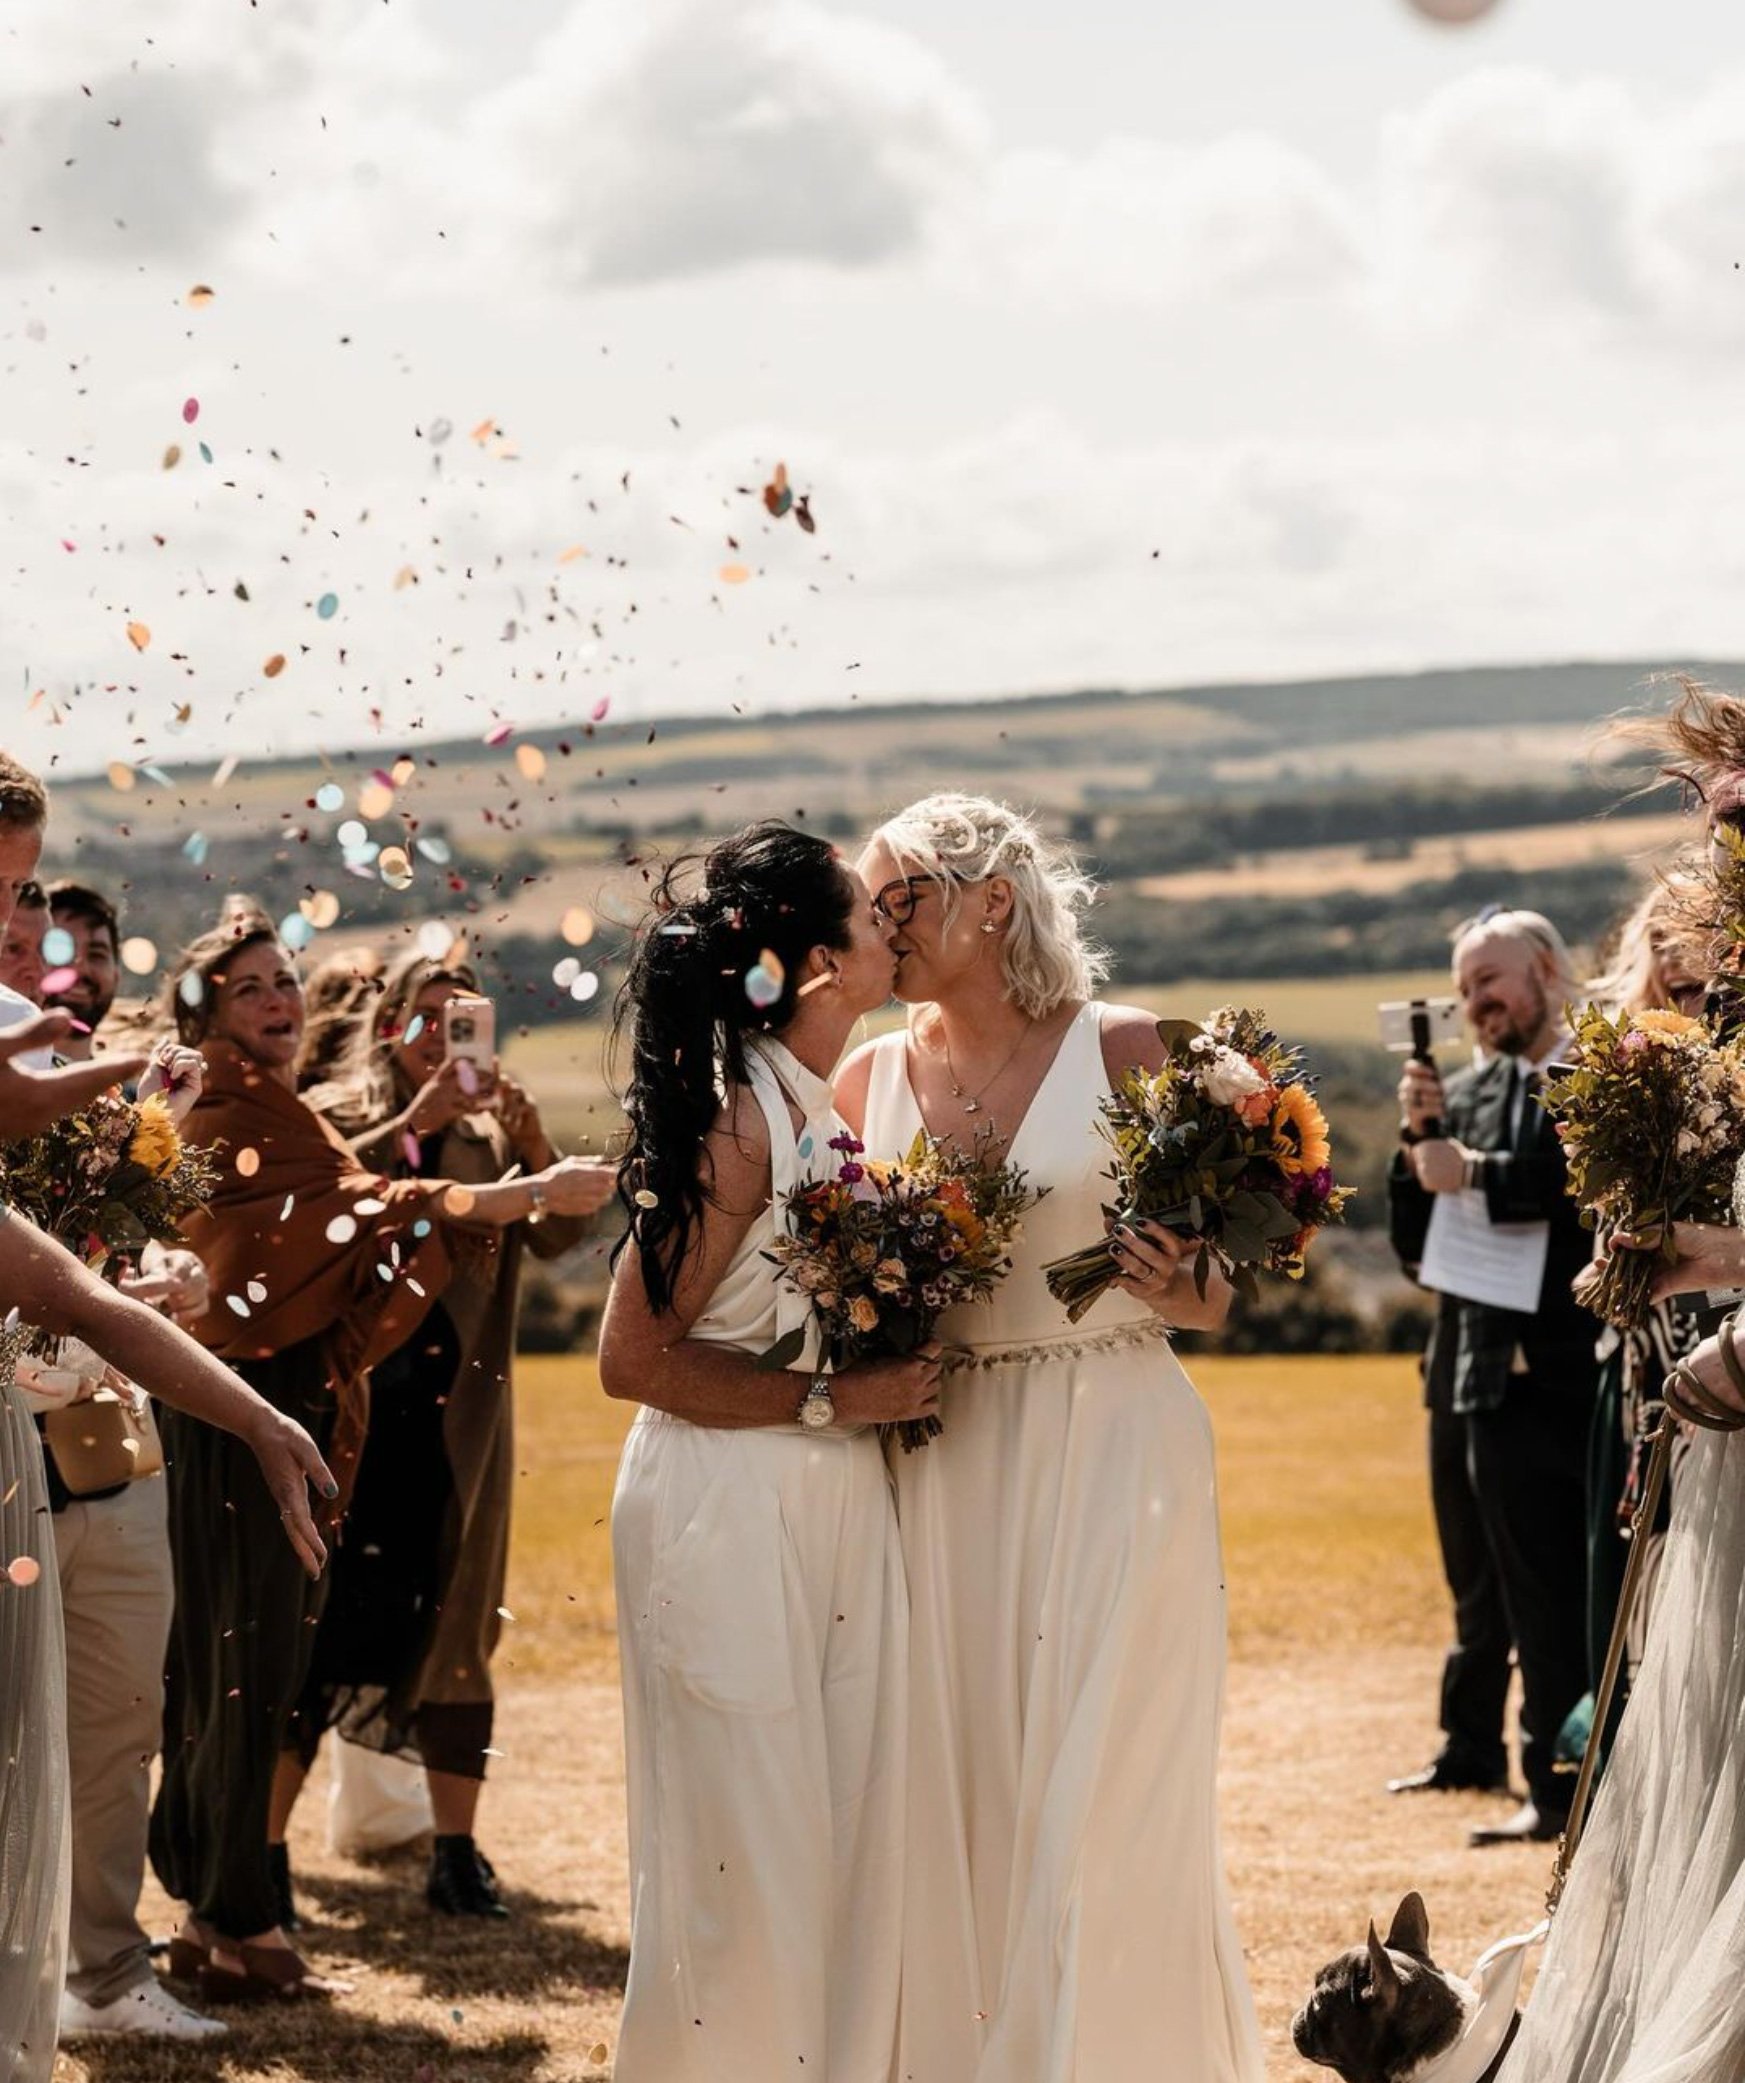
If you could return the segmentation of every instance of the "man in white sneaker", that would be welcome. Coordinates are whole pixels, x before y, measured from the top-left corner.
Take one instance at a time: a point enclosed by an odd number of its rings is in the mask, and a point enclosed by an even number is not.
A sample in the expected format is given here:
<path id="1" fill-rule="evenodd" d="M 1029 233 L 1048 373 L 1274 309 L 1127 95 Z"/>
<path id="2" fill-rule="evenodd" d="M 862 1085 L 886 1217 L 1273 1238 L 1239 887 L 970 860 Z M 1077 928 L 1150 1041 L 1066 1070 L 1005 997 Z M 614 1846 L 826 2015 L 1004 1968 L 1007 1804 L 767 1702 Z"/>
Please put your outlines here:
<path id="1" fill-rule="evenodd" d="M 144 1872 L 151 1769 L 161 1743 L 165 1649 L 174 1601 L 162 1474 L 73 1494 L 51 1451 L 44 1451 L 66 1627 L 72 1869 L 69 1967 L 60 2010 L 61 2038 L 137 2035 L 185 2042 L 223 2037 L 225 2026 L 190 2009 L 157 1977 L 137 1910 Z M 99 894 L 59 884 L 53 894 L 47 974 L 57 986 L 49 1003 L 73 1012 L 84 1026 L 59 1045 L 67 1058 L 89 1058 L 92 1033 L 112 1003 L 118 935 L 115 912 Z M 166 1251 L 147 1271 L 123 1284 L 176 1317 L 204 1307 L 204 1274 L 193 1254 Z"/>

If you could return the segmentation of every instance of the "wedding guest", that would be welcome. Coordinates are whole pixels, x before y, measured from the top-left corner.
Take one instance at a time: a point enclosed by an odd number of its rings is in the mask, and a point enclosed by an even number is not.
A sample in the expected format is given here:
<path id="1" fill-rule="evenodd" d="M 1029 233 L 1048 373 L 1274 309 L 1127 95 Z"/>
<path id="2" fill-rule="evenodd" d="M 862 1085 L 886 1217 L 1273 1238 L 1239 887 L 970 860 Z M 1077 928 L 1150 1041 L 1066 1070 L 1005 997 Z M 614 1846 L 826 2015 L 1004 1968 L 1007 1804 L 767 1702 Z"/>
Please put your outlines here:
<path id="1" fill-rule="evenodd" d="M 522 1180 L 456 1191 L 447 1180 L 389 1181 L 361 1166 L 340 1137 L 296 1097 L 294 1066 L 304 1021 L 296 967 L 266 915 L 233 898 L 219 926 L 183 950 L 168 991 L 180 1041 L 202 1052 L 206 1080 L 189 1133 L 216 1146 L 223 1167 L 212 1203 L 186 1226 L 207 1267 L 213 1301 L 195 1334 L 270 1402 L 304 1421 L 332 1458 L 345 1501 L 351 1495 L 365 1433 L 369 1369 L 413 1335 L 451 1278 L 454 1230 L 519 1222 L 540 1207 L 575 1213 L 583 1195 L 571 1161 Z M 307 1670 L 326 1587 L 299 1584 L 280 1565 L 266 1500 L 247 1482 L 228 1439 L 169 1413 L 164 1424 L 176 1606 L 168 1663 L 163 1780 L 151 1823 L 151 1858 L 167 1891 L 190 1906 L 171 1958 L 211 2002 L 334 1994 L 339 1986 L 314 1974 L 284 1934 L 267 1841 L 273 1775 Z"/>
<path id="2" fill-rule="evenodd" d="M 100 892 L 79 882 L 63 879 L 51 883 L 46 896 L 53 923 L 72 944 L 64 960 L 49 965 L 56 978 L 55 988 L 47 994 L 47 1004 L 69 1011 L 80 1025 L 74 1031 L 74 1042 L 81 1055 L 89 1056 L 93 1036 L 112 1011 L 121 977 L 119 919 L 115 906 Z"/>
<path id="3" fill-rule="evenodd" d="M 439 1913 L 507 1917 L 492 1865 L 479 1854 L 473 1830 L 495 1726 L 490 1665 L 502 1627 L 513 1487 L 512 1361 L 522 1252 L 556 1259 L 582 1239 L 585 1219 L 536 1213 L 459 1254 L 449 1285 L 410 1339 L 376 1363 L 367 1436 L 311 1669 L 278 1776 L 269 1836 L 289 1904 L 289 1861 L 283 1845 L 292 1807 L 325 1728 L 372 1749 L 415 1754 L 426 1768 L 436 1831 L 426 1896 Z M 444 1010 L 454 999 L 481 997 L 476 973 L 411 953 L 389 966 L 333 1082 L 310 1090 L 307 1102 L 346 1135 L 360 1163 L 392 1179 L 448 1178 L 473 1188 L 517 1171 L 538 1176 L 558 1159 L 531 1095 L 499 1067 L 484 1080 L 445 1050 Z M 602 1161 L 592 1167 L 596 1209 L 613 1196 L 616 1168 Z"/>
<path id="4" fill-rule="evenodd" d="M 1598 1344 L 1600 1372 L 1589 1464 L 1589 1681 L 1597 1685 L 1614 1625 L 1629 1549 L 1628 1534 L 1638 1504 L 1651 1441 L 1664 1413 L 1660 1387 L 1678 1361 L 1693 1352 L 1704 1334 L 1700 1312 L 1671 1297 L 1654 1303 L 1648 1323 L 1639 1330 L 1602 1329 Z M 1709 988 L 1707 955 L 1692 917 L 1696 888 L 1694 863 L 1682 859 L 1657 875 L 1616 932 L 1606 967 L 1583 994 L 1614 1015 L 1663 1007 L 1700 1017 Z M 1656 1522 L 1645 1530 L 1646 1572 L 1631 1619 L 1626 1674 L 1639 1663 L 1686 1439 L 1681 1434 Z"/>
<path id="5" fill-rule="evenodd" d="M 380 991 L 384 962 L 378 951 L 364 944 L 332 953 L 312 969 L 304 982 L 305 1026 L 296 1069 L 299 1092 L 322 1085 L 336 1076 L 352 1045 L 361 1019 Z"/>
<path id="6" fill-rule="evenodd" d="M 43 1006 L 43 980 L 48 968 L 43 955 L 43 943 L 51 923 L 48 901 L 41 885 L 32 879 L 20 888 L 10 921 L 0 942 L 0 983 L 34 1007 Z"/>
<path id="7" fill-rule="evenodd" d="M 877 1425 L 930 1413 L 937 1393 L 938 1347 L 832 1374 L 821 1365 L 809 1304 L 773 1279 L 766 1258 L 789 1193 L 832 1166 L 839 1125 L 827 1077 L 857 1020 L 888 999 L 894 962 L 863 883 L 821 840 L 770 820 L 662 873 L 620 997 L 619 1028 L 631 1041 L 623 1195 L 631 1218 L 603 1324 L 599 1364 L 605 1393 L 640 1403 L 620 1464 L 611 1517 L 626 1737 L 632 1907 L 631 1957 L 615 2069 L 619 2083 L 697 2083 L 819 2075 L 840 2083 L 888 2083 L 896 2040 L 902 1896 L 906 1609 L 895 1517 Z M 785 1337 L 798 1347 L 798 1372 L 759 1363 Z"/>
<path id="8" fill-rule="evenodd" d="M 899 1521 L 911 1600 L 909 1754 L 900 2052 L 892 2076 L 931 2083 L 1261 2083 L 1264 2056 L 1220 1852 L 1216 1782 L 1226 1657 L 1226 1620 L 1211 1420 L 1169 1343 L 1170 1328 L 1216 1330 L 1232 1293 L 1217 1269 L 1197 1291 L 1194 1242 L 1147 1220 L 1112 1227 L 1100 1105 L 1126 1070 L 1159 1071 L 1166 1060 L 1155 1014 L 1098 998 L 1109 960 L 1084 929 L 1094 887 L 1070 855 L 1009 804 L 953 793 L 912 803 L 873 833 L 859 867 L 899 954 L 897 992 L 910 1024 L 857 1050 L 836 1081 L 839 1104 L 874 1158 L 899 1158 L 920 1131 L 1017 1164 L 1047 1196 L 1027 1216 L 1008 1271 L 988 1303 L 947 1310 L 939 1334 L 954 1354 L 940 1398 L 944 1437 L 895 1461 Z M 1047 1286 L 1046 1266 L 1108 1231 L 1119 1276 L 1076 1326 Z"/>
<path id="9" fill-rule="evenodd" d="M 0 1285 L 14 1304 L 0 1339 L 0 1551 L 11 1560 L 0 1597 L 0 1907 L 6 1934 L 0 1949 L 0 2042 L 10 2083 L 45 2083 L 52 2069 L 67 1936 L 67 1730 L 62 1622 L 39 1435 L 13 1378 L 27 1325 L 83 1341 L 164 1399 L 232 1430 L 250 1446 L 293 1549 L 307 1569 L 318 1572 L 326 1556 L 308 1508 L 307 1484 L 314 1479 L 329 1496 L 337 1489 L 309 1439 L 151 1311 L 99 1281 L 58 1245 L 0 1207 Z M 0 1116 L 14 1136 L 38 1134 L 122 1077 L 144 1070 L 143 1056 L 32 1072 L 19 1067 L 67 1037 L 68 1017 L 59 1013 L 28 1017 L 0 1039 Z M 0 930 L 40 857 L 48 803 L 38 779 L 0 752 Z"/>
<path id="10" fill-rule="evenodd" d="M 182 2003 L 158 1980 L 137 1911 L 145 1868 L 152 1767 L 161 1743 L 164 1657 L 173 1600 L 164 1479 L 159 1473 L 74 1492 L 45 1438 L 44 1461 L 65 1627 L 72 1864 L 68 1975 L 59 2015 L 62 2038 L 125 2035 L 196 2041 L 223 2030 Z M 68 933 L 74 945 L 48 1003 L 76 1019 L 59 1053 L 72 1060 L 90 1060 L 97 1030 L 113 1004 L 118 974 L 118 921 L 113 907 L 96 890 L 64 882 L 52 885 L 42 914 Z M 205 1271 L 194 1253 L 153 1245 L 119 1283 L 123 1290 L 186 1325 L 205 1312 Z M 172 1044 L 153 1055 L 178 1121 L 198 1094 L 199 1057 Z M 90 1403 L 86 1423 L 97 1461 L 105 1444 L 118 1448 L 126 1426 L 120 1404 Z"/>
<path id="11" fill-rule="evenodd" d="M 1466 1465 L 1522 1674 L 1521 1749 L 1528 1796 L 1510 1820 L 1472 1831 L 1473 1843 L 1555 1840 L 1567 1816 L 1568 1781 L 1557 1769 L 1558 1735 L 1588 1690 L 1586 1642 L 1586 1457 L 1598 1382 L 1593 1319 L 1571 1295 L 1571 1280 L 1592 1258 L 1592 1240 L 1569 1196 L 1560 1145 L 1537 1096 L 1547 1071 L 1570 1044 L 1563 1008 L 1580 993 L 1568 950 L 1559 931 L 1538 913 L 1493 908 L 1458 931 L 1453 950 L 1454 979 L 1484 1063 L 1444 1082 L 1432 1067 L 1409 1062 L 1400 1086 L 1402 1144 L 1388 1175 L 1393 1248 L 1409 1270 L 1421 1266 L 1437 1197 L 1477 1188 L 1489 1223 L 1546 1225 L 1545 1267 L 1535 1308 L 1516 1312 L 1462 1297 L 1439 1316 L 1429 1366 L 1451 1366 L 1450 1399 L 1466 1430 Z"/>
<path id="12" fill-rule="evenodd" d="M 1745 1715 L 1745 1338 L 1736 1308 L 1668 1377 L 1666 1401 L 1695 1425 L 1679 1475 L 1640 1671 L 1550 1934 L 1545 1960 L 1500 2083 L 1716 2083 L 1745 2074 L 1745 1915 Z M 1745 828 L 1745 700 L 1686 682 L 1669 712 L 1618 731 L 1694 788 L 1709 841 L 1718 847 Z M 1701 1298 L 1745 1287 L 1745 1229 L 1678 1224 L 1672 1236 L 1678 1259 L 1655 1276 L 1655 1296 Z"/>

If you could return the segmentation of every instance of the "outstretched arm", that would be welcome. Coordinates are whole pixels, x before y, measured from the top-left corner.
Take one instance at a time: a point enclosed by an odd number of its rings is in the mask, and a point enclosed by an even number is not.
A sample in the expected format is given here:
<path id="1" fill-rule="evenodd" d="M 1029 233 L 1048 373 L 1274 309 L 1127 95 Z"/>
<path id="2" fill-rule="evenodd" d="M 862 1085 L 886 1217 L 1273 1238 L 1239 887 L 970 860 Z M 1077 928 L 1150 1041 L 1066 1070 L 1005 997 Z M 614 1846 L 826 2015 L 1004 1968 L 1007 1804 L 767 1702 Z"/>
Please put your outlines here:
<path id="1" fill-rule="evenodd" d="M 327 1555 L 309 1504 L 311 1482 L 329 1499 L 339 1494 L 333 1477 L 306 1431 L 263 1399 L 236 1374 L 154 1310 L 108 1286 L 27 1221 L 7 1213 L 0 1217 L 0 1291 L 12 1297 L 22 1318 L 54 1334 L 78 1336 L 118 1370 L 170 1406 L 234 1434 L 252 1450 L 281 1513 L 287 1536 L 311 1576 L 319 1576 Z"/>

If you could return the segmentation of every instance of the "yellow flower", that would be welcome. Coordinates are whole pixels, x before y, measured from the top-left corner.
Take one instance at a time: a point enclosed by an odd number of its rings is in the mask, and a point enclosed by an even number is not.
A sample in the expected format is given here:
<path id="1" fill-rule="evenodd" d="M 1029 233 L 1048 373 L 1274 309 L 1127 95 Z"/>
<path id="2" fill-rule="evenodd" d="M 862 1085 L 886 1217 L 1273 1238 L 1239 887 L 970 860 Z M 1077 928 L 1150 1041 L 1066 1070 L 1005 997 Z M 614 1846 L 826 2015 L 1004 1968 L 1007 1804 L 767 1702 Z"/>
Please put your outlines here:
<path id="1" fill-rule="evenodd" d="M 128 1157 L 155 1177 L 164 1177 L 174 1170 L 182 1156 L 181 1139 L 162 1097 L 155 1094 L 137 1104 L 137 1121 L 128 1145 Z"/>
<path id="2" fill-rule="evenodd" d="M 1272 1158 L 1288 1176 L 1312 1174 L 1330 1165 L 1331 1149 L 1327 1120 L 1312 1095 L 1303 1086 L 1288 1086 L 1282 1089 L 1272 1115 Z"/>
<path id="3" fill-rule="evenodd" d="M 1637 1031 L 1656 1039 L 1675 1040 L 1703 1031 L 1703 1022 L 1669 1009 L 1649 1009 L 1634 1014 L 1631 1023 Z"/>

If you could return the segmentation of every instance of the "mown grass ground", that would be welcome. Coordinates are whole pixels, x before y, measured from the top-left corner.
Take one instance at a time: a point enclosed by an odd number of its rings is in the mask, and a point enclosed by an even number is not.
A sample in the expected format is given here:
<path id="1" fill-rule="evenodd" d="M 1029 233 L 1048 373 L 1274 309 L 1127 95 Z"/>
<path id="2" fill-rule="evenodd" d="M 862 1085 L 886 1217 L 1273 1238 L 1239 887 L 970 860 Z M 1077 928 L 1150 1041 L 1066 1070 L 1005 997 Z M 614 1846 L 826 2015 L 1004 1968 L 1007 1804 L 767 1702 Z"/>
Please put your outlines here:
<path id="1" fill-rule="evenodd" d="M 1464 1848 L 1466 1826 L 1498 1806 L 1472 1797 L 1389 1800 L 1381 1781 L 1430 1755 L 1444 1614 L 1422 1475 L 1422 1420 L 1409 1360 L 1195 1361 L 1218 1430 L 1233 1643 L 1221 1795 L 1230 1872 L 1267 2040 L 1269 2078 L 1308 2083 L 1284 2031 L 1316 1968 L 1415 1885 L 1426 1892 L 1440 1950 L 1462 1967 L 1493 1937 L 1535 1921 L 1550 1862 L 1539 1849 L 1480 1854 Z M 523 1362 L 518 1510 L 499 1744 L 481 1835 L 509 1885 L 517 1920 L 504 1929 L 455 1928 L 425 1915 L 418 1853 L 361 1866 L 328 1854 L 322 1841 L 323 1782 L 309 1789 L 293 1844 L 312 1924 L 306 1947 L 325 1967 L 354 1977 L 356 1993 L 333 2010 L 281 2009 L 239 2016 L 223 2052 L 184 2053 L 117 2045 L 62 2058 L 61 2083 L 173 2083 L 204 2076 L 244 2083 L 573 2083 L 607 2074 L 628 1928 L 607 1516 L 615 1459 L 627 1412 L 601 1398 L 591 1363 L 580 1358 Z"/>

